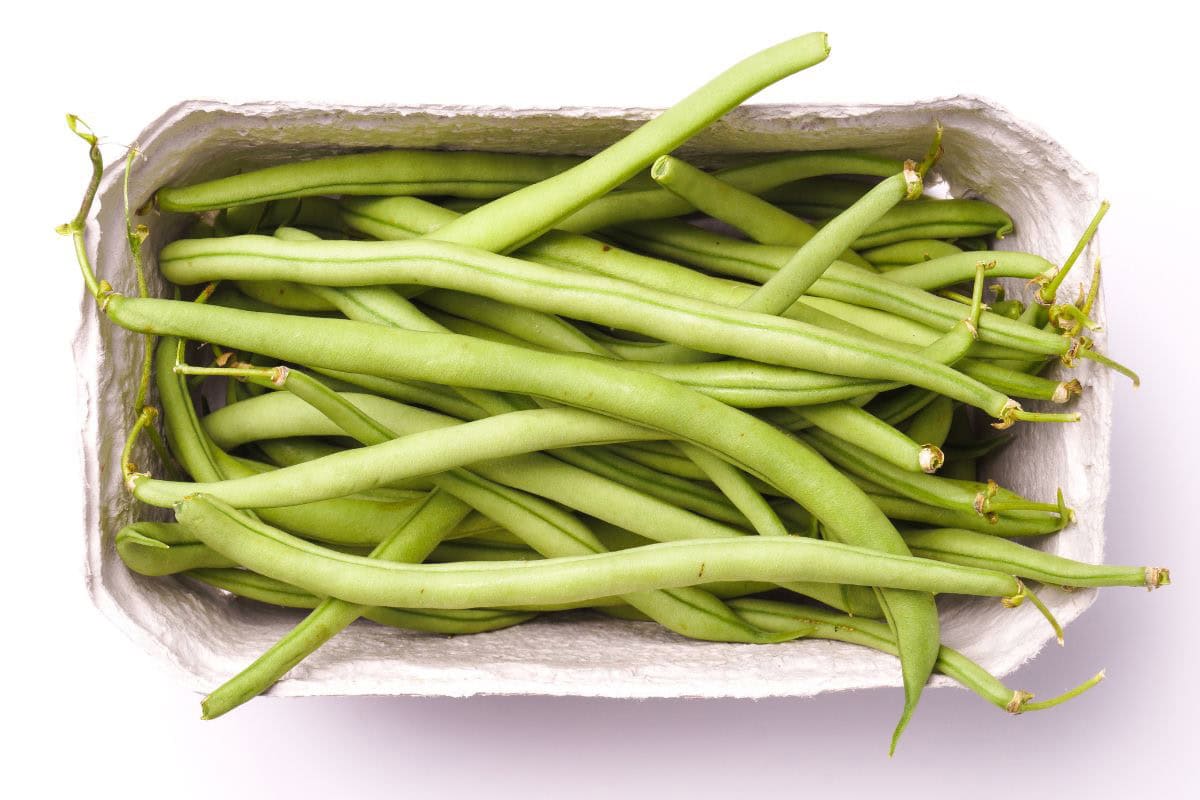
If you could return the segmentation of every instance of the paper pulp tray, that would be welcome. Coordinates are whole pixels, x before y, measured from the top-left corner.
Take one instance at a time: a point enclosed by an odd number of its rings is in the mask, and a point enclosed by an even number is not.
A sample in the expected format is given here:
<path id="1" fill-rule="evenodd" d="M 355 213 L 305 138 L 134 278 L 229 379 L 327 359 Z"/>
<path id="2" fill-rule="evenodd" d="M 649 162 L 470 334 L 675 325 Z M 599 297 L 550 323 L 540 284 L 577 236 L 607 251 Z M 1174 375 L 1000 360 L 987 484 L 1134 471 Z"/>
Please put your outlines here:
<path id="1" fill-rule="evenodd" d="M 272 688 L 277 695 L 418 695 L 527 694 L 632 697 L 738 697 L 805 696 L 831 690 L 901 685 L 896 659 L 848 644 L 805 640 L 765 646 L 696 642 L 647 623 L 623 622 L 580 611 L 491 633 L 454 637 L 409 633 L 360 621 L 317 652 Z M 999 247 L 1032 251 L 1060 263 L 1098 206 L 1097 180 L 1045 134 L 981 98 L 956 97 L 903 105 L 803 105 L 743 107 L 726 116 L 679 151 L 703 163 L 731 154 L 866 147 L 902 157 L 925 152 L 935 119 L 945 126 L 945 155 L 937 169 L 953 195 L 985 197 L 1008 210 L 1016 229 Z M 185 102 L 169 110 L 143 132 L 129 193 L 133 207 L 141 206 L 159 186 L 198 181 L 283 161 L 372 148 L 446 148 L 537 153 L 593 154 L 655 113 L 640 109 L 580 108 L 545 110 L 463 107 L 355 107 L 266 103 L 234 106 L 212 102 Z M 128 572 L 115 553 L 114 536 L 121 527 L 149 510 L 132 502 L 121 481 L 118 456 L 127 430 L 144 340 L 99 319 L 94 302 L 85 294 L 75 345 L 83 420 L 86 577 L 92 600 L 115 624 L 195 690 L 210 690 L 253 660 L 296 622 L 299 613 L 240 600 L 175 579 L 150 579 Z M 1109 484 L 1110 377 L 1085 361 L 1072 372 L 1087 388 L 1075 405 L 1084 421 L 1073 425 L 1020 425 L 1019 440 L 986 466 L 986 478 L 1046 501 L 1060 485 L 1079 520 L 1040 546 L 1076 560 L 1102 559 L 1104 506 Z M 1029 604 L 1009 611 L 993 600 L 940 598 L 944 640 L 998 675 L 1007 673 L 1035 655 L 1050 637 L 1049 627 Z M 120 163 L 107 172 L 87 233 L 98 274 L 125 292 L 134 291 L 124 232 Z M 1094 601 L 1094 589 L 1068 593 L 1046 588 L 1041 594 L 1063 624 L 1072 621 Z M 139 220 L 149 225 L 148 269 L 155 273 L 154 255 L 184 224 L 183 216 L 151 214 Z M 1088 276 L 1092 254 L 1086 254 L 1066 292 Z M 162 474 L 147 447 L 138 454 L 136 463 Z"/>

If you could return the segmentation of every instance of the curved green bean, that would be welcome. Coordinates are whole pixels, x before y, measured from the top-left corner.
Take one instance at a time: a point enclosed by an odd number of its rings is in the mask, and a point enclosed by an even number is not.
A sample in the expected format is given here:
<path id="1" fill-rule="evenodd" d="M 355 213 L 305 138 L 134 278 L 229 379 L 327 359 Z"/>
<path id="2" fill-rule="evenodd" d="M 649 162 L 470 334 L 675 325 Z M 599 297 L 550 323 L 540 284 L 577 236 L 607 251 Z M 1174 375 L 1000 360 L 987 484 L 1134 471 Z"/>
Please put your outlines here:
<path id="1" fill-rule="evenodd" d="M 122 528 L 115 537 L 114 544 L 119 557 L 128 568 L 139 574 L 152 577 L 161 577 L 199 568 L 220 568 L 237 566 L 234 562 L 219 554 L 189 535 L 180 536 L 182 529 L 178 524 L 142 521 L 133 523 Z"/>
<path id="2" fill-rule="evenodd" d="M 252 570 L 322 595 L 364 605 L 421 608 L 469 608 L 567 602 L 657 589 L 683 587 L 714 581 L 766 581 L 813 580 L 880 586 L 925 593 L 951 593 L 1010 598 L 1026 595 L 1017 579 L 999 572 L 945 564 L 819 540 L 791 537 L 750 537 L 717 541 L 700 540 L 655 544 L 619 552 L 512 563 L 414 565 L 360 557 L 325 549 L 254 520 L 209 495 L 197 493 L 180 502 L 174 511 L 179 522 L 212 548 Z"/>
<path id="3" fill-rule="evenodd" d="M 279 199 L 319 195 L 446 195 L 485 198 L 497 197 L 543 180 L 579 164 L 582 159 L 570 156 L 540 156 L 454 151 L 395 150 L 332 156 L 306 161 L 286 163 L 181 187 L 164 187 L 155 194 L 155 201 L 160 210 L 172 212 L 196 212 Z"/>
<path id="4" fill-rule="evenodd" d="M 374 607 L 365 610 L 363 617 L 379 624 L 398 628 L 445 635 L 473 634 L 498 630 L 520 624 L 535 617 L 537 613 L 505 609 L 418 610 Z M 273 605 L 291 608 L 314 609 L 320 604 L 321 598 L 283 582 L 241 569 L 221 568 L 205 568 L 188 571 L 184 576 L 243 598 Z"/>
<path id="5" fill-rule="evenodd" d="M 533 239 L 562 222 L 565 218 L 649 166 L 658 156 L 671 151 L 762 88 L 824 60 L 830 51 L 825 33 L 811 33 L 771 47 L 745 59 L 619 141 L 575 167 L 500 198 L 455 220 L 434 234 L 438 240 L 466 243 L 495 252 L 509 251 Z"/>
<path id="6" fill-rule="evenodd" d="M 1032 254 L 1013 251 L 974 251 L 956 253 L 913 263 L 910 265 L 887 271 L 884 276 L 887 280 L 917 288 L 929 290 L 942 288 L 969 280 L 974 274 L 976 264 L 982 261 L 995 264 L 989 269 L 989 276 L 997 278 L 1020 278 L 1029 280 L 1047 276 L 1055 270 L 1054 265 L 1045 259 Z"/>
<path id="7" fill-rule="evenodd" d="M 1003 210 L 985 201 L 957 199 L 940 200 L 927 198 L 893 208 L 854 242 L 854 250 L 870 249 L 908 239 L 921 238 L 959 238 L 973 236 L 994 236 L 1001 239 L 1013 231 L 1013 221 Z"/>
<path id="8" fill-rule="evenodd" d="M 1065 587 L 1133 586 L 1154 589 L 1170 583 L 1169 570 L 1158 567 L 1092 565 L 1045 552 L 994 536 L 961 529 L 934 529 L 902 532 L 914 554 L 947 562 L 1009 572 L 1022 578 Z"/>
<path id="9" fill-rule="evenodd" d="M 905 241 L 870 249 L 862 254 L 863 258 L 877 268 L 895 268 L 919 264 L 926 261 L 963 252 L 962 248 L 939 239 L 911 239 Z"/>

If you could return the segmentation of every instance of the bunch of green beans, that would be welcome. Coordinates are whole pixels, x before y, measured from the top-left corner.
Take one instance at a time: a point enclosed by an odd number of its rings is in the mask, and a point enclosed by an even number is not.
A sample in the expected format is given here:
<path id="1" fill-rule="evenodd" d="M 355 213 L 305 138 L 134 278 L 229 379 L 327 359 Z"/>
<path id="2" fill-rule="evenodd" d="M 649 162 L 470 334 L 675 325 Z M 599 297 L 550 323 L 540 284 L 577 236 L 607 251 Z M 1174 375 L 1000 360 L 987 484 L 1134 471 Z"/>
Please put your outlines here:
<path id="1" fill-rule="evenodd" d="M 293 631 L 203 701 L 204 717 L 218 717 L 270 688 L 313 651 L 359 619 L 433 635 L 485 634 L 553 615 L 588 613 L 655 622 L 686 638 L 757 645 L 809 638 L 836 639 L 898 655 L 905 689 L 893 750 L 931 673 L 940 671 L 1011 713 L 1047 708 L 1091 688 L 1100 676 L 1048 701 L 1006 687 L 964 656 L 941 645 L 936 594 L 973 595 L 1045 615 L 1061 644 L 1062 630 L 1031 587 L 1164 586 L 1166 569 L 1083 564 L 1024 544 L 1068 529 L 1075 516 L 1059 490 L 1028 498 L 988 480 L 986 455 L 1009 443 L 1017 422 L 1070 423 L 1079 415 L 1021 403 L 1068 404 L 1083 385 L 1045 371 L 1087 357 L 1125 371 L 1086 340 L 1099 280 L 1075 302 L 1058 302 L 1056 291 L 1095 231 L 1099 216 L 1061 267 L 1038 255 L 987 249 L 1015 223 L 990 202 L 928 199 L 923 183 L 941 155 L 941 126 L 918 160 L 842 151 L 773 154 L 711 172 L 671 154 L 680 144 L 763 87 L 826 58 L 826 36 L 812 33 L 751 56 L 626 137 L 590 158 L 404 150 L 348 154 L 284 164 L 156 192 L 156 213 L 193 215 L 183 235 L 153 255 L 175 299 L 148 298 L 141 249 L 146 233 L 125 213 L 138 294 L 122 294 L 94 273 L 83 234 L 103 168 L 95 135 L 71 117 L 71 128 L 89 144 L 94 173 L 77 216 L 67 224 L 88 289 L 110 321 L 149 338 L 121 469 L 131 494 L 144 505 L 172 510 L 176 522 L 134 521 L 115 534 L 115 550 L 132 571 L 256 602 L 310 610 Z M 1040 284 L 1029 305 L 987 289 L 994 277 L 1021 278 Z M 138 469 L 131 456 L 143 432 L 158 449 L 161 475 Z"/>

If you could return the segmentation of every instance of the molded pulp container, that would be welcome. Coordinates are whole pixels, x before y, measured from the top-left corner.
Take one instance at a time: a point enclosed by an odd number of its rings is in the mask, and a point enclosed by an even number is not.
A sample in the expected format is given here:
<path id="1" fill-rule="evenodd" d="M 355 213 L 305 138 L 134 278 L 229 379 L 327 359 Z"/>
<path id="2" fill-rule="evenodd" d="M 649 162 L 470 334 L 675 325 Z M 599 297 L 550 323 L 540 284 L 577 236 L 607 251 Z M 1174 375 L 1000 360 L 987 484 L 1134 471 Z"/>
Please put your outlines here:
<path id="1" fill-rule="evenodd" d="M 490 633 L 453 638 L 404 632 L 361 621 L 334 639 L 273 687 L 281 695 L 352 694 L 459 696 L 498 693 L 631 697 L 737 697 L 804 696 L 834 690 L 901 684 L 894 658 L 848 644 L 804 640 L 768 646 L 692 642 L 649 623 L 624 622 L 580 612 Z M 702 164 L 733 154 L 866 147 L 908 158 L 924 152 L 936 119 L 945 126 L 945 155 L 937 169 L 951 195 L 986 197 L 1011 213 L 1017 229 L 998 246 L 1035 252 L 1060 264 L 1098 206 L 1097 181 L 1046 135 L 980 98 L 958 97 L 900 106 L 747 106 L 730 114 L 679 151 Z M 158 186 L 203 180 L 282 161 L 370 148 L 444 148 L 547 153 L 593 153 L 635 127 L 653 111 L 603 108 L 540 110 L 446 107 L 355 107 L 183 102 L 146 128 L 130 186 L 133 207 L 143 205 Z M 135 508 L 120 480 L 119 453 L 128 429 L 143 340 L 99 319 L 94 302 L 85 295 L 76 343 L 84 457 L 86 578 L 93 601 L 120 628 L 196 690 L 210 690 L 246 665 L 290 628 L 300 612 L 268 608 L 173 579 L 142 578 L 123 567 L 112 544 L 117 531 L 145 508 Z M 1109 375 L 1084 361 L 1072 372 L 1087 388 L 1075 405 L 1084 421 L 1074 425 L 1021 425 L 1018 441 L 985 466 L 985 478 L 1049 502 L 1060 485 L 1079 521 L 1040 545 L 1059 554 L 1094 562 L 1102 558 L 1111 405 Z M 1030 603 L 1009 611 L 993 600 L 942 597 L 943 641 L 1001 675 L 1035 655 L 1052 634 Z M 128 293 L 134 285 L 124 235 L 121 168 L 118 163 L 107 172 L 87 234 L 99 275 Z M 1046 588 L 1041 595 L 1064 624 L 1094 602 L 1094 589 L 1067 593 Z M 142 218 L 152 232 L 145 250 L 152 273 L 155 253 L 181 229 L 183 216 L 152 213 Z M 1096 253 L 1089 253 L 1064 289 L 1072 298 Z M 137 464 L 161 475 L 149 448 L 138 451 Z"/>

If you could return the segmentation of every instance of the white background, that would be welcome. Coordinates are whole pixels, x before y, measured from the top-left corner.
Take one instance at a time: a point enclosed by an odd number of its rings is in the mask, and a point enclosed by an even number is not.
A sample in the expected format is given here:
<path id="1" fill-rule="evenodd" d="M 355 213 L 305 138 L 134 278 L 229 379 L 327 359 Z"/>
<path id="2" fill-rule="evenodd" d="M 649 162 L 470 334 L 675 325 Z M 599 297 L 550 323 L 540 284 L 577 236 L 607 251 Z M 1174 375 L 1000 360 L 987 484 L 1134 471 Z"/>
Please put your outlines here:
<path id="1" fill-rule="evenodd" d="M 1057 10 L 1056 4 L 736 3 L 709 10 L 696 3 L 489 4 L 363 4 L 333 3 L 159 5 L 28 3 L 6 12 L 3 74 L 4 388 L 3 657 L 5 784 L 41 794 L 55 789 L 105 797 L 392 796 L 713 796 L 732 792 L 958 794 L 980 797 L 1177 794 L 1195 768 L 1197 557 L 1196 454 L 1197 141 L 1195 29 L 1165 3 L 1121 4 L 1125 11 Z M 63 111 L 78 113 L 104 135 L 110 160 L 167 106 L 186 98 L 533 105 L 667 105 L 747 53 L 809 30 L 829 31 L 834 52 L 826 63 L 761 93 L 760 102 L 897 101 L 963 92 L 985 95 L 1041 126 L 1099 175 L 1114 206 L 1102 229 L 1112 354 L 1139 369 L 1145 382 L 1139 391 L 1117 382 L 1107 560 L 1171 565 L 1177 584 L 1158 593 L 1111 589 L 1069 631 L 1067 649 L 1049 648 L 1011 682 L 1050 694 L 1105 666 L 1110 679 L 1086 697 L 1051 712 L 1012 718 L 958 690 L 929 691 L 894 760 L 885 745 L 901 701 L 897 691 L 858 692 L 801 701 L 612 701 L 521 698 L 259 700 L 218 722 L 200 723 L 197 697 L 177 686 L 90 607 L 83 584 L 75 393 L 70 347 L 81 288 L 68 243 L 51 230 L 73 215 L 87 173 L 83 149 L 62 124 Z"/>

